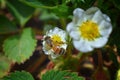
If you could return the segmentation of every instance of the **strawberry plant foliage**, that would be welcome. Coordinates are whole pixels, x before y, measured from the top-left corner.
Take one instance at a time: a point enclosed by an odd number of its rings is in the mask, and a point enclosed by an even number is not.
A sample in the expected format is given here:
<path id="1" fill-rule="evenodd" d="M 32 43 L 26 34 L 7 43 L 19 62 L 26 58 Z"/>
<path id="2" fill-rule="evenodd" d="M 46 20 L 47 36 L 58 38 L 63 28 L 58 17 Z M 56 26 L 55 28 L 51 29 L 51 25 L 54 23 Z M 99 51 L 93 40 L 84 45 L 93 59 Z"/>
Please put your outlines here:
<path id="1" fill-rule="evenodd" d="M 82 77 L 79 77 L 77 74 L 77 73 L 66 71 L 60 71 L 56 70 L 58 71 L 52 70 L 51 70 L 47 72 L 42 76 L 42 80 L 86 80 Z"/>
<path id="2" fill-rule="evenodd" d="M 21 35 L 17 35 L 10 37 L 4 41 L 3 47 L 5 54 L 7 57 L 15 62 L 21 63 L 22 62 L 23 62 L 31 56 L 34 50 L 36 45 L 36 41 L 33 35 L 32 30 L 31 28 L 28 28 L 24 29 Z"/>
<path id="3" fill-rule="evenodd" d="M 34 80 L 34 79 L 30 73 L 23 71 L 19 72 L 21 71 L 17 71 L 13 73 L 12 73 L 9 75 L 2 78 L 2 80 Z"/>
<path id="4" fill-rule="evenodd" d="M 0 34 L 6 34 L 16 32 L 18 30 L 16 26 L 4 16 L 0 15 Z"/>
<path id="5" fill-rule="evenodd" d="M 31 18 L 34 11 L 34 8 L 33 8 L 22 3 L 18 0 L 7 0 L 7 5 L 9 10 L 15 18 L 20 24 L 22 27 L 26 24 L 27 21 Z"/>
<path id="6" fill-rule="evenodd" d="M 8 72 L 10 68 L 10 64 L 11 64 L 10 60 L 8 60 L 4 55 L 3 56 L 1 52 L 0 54 L 0 78 L 6 75 Z"/>

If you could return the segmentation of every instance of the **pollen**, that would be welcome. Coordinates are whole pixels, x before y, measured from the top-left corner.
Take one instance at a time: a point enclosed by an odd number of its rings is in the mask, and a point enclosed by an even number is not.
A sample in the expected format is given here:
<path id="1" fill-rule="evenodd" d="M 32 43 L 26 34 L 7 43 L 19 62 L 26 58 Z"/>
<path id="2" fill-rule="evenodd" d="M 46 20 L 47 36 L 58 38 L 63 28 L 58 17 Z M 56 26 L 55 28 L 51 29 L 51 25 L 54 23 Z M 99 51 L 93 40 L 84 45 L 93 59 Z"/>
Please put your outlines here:
<path id="1" fill-rule="evenodd" d="M 53 37 L 51 38 L 53 42 L 54 45 L 61 46 L 59 45 L 63 44 L 63 42 L 60 36 L 56 34 L 51 36 Z"/>
<path id="2" fill-rule="evenodd" d="M 95 39 L 101 36 L 100 35 L 100 34 L 97 23 L 95 23 L 91 21 L 85 21 L 87 22 L 83 22 L 81 26 L 79 26 L 79 30 L 81 34 L 81 36 L 85 39 L 90 41 Z"/>

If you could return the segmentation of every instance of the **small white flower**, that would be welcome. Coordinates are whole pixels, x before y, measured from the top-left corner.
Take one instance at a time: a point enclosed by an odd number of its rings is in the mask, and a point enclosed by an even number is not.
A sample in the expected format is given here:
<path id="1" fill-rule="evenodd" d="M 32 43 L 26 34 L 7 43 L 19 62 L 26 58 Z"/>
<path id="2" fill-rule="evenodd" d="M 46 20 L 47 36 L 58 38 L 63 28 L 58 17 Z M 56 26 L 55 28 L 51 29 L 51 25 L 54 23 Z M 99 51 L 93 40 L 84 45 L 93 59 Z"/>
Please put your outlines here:
<path id="1" fill-rule="evenodd" d="M 69 34 L 73 39 L 73 44 L 76 49 L 82 52 L 89 52 L 93 50 L 94 48 L 98 48 L 102 47 L 107 43 L 108 39 L 109 36 L 112 30 L 112 27 L 110 19 L 107 15 L 102 13 L 97 7 L 92 7 L 85 11 L 83 9 L 79 8 L 75 9 L 73 13 L 74 14 L 73 21 L 68 24 L 67 26 L 67 30 L 69 33 Z"/>
<path id="2" fill-rule="evenodd" d="M 67 46 L 66 39 L 67 35 L 65 31 L 61 29 L 58 28 L 58 27 L 54 27 L 56 28 L 49 30 L 51 31 L 48 31 L 44 37 L 43 42 L 43 51 L 46 53 L 44 54 L 51 55 L 51 58 L 55 59 L 56 58 L 62 54 L 64 54 L 66 50 Z"/>

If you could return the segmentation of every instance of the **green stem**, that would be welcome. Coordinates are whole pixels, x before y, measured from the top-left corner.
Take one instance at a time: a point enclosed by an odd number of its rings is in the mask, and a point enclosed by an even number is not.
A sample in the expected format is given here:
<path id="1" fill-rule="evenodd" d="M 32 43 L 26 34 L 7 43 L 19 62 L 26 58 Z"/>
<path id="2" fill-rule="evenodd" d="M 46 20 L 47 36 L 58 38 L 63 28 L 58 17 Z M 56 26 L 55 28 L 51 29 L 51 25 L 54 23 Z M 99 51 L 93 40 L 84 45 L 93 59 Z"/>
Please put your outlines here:
<path id="1" fill-rule="evenodd" d="M 53 7 L 47 6 L 41 6 L 41 8 L 52 9 L 54 9 L 58 7 L 59 6 L 51 6 Z"/>
<path id="2" fill-rule="evenodd" d="M 67 53 L 68 57 L 70 55 L 72 55 L 73 45 L 72 44 L 72 40 L 70 36 L 68 36 L 68 41 L 67 46 L 68 44 Z"/>
<path id="3" fill-rule="evenodd" d="M 66 28 L 66 19 L 65 18 L 61 18 L 60 20 L 61 26 L 65 31 Z"/>
<path id="4" fill-rule="evenodd" d="M 79 52 L 77 56 L 79 59 L 82 57 L 83 53 Z"/>

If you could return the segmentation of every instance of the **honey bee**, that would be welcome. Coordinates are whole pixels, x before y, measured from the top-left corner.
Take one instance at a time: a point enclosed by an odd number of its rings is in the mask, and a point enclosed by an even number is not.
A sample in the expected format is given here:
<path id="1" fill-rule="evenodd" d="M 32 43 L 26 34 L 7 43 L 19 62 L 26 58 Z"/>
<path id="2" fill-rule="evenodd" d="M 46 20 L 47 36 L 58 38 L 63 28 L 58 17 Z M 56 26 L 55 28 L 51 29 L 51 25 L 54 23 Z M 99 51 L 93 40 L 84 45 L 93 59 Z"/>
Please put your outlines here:
<path id="1" fill-rule="evenodd" d="M 58 45 L 54 44 L 53 43 L 53 42 L 50 36 L 46 36 L 48 37 L 45 37 L 45 41 L 48 46 L 52 49 L 53 49 L 54 53 L 55 54 L 57 54 L 61 55 L 65 53 L 65 49 L 64 48 L 60 48 Z M 59 43 L 58 42 L 58 44 L 59 44 Z"/>

